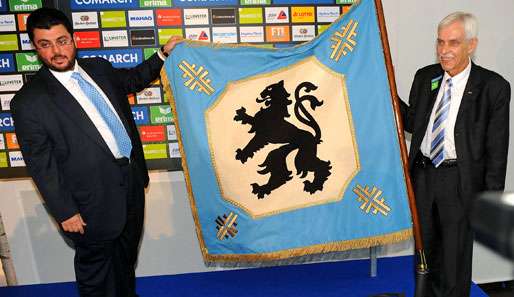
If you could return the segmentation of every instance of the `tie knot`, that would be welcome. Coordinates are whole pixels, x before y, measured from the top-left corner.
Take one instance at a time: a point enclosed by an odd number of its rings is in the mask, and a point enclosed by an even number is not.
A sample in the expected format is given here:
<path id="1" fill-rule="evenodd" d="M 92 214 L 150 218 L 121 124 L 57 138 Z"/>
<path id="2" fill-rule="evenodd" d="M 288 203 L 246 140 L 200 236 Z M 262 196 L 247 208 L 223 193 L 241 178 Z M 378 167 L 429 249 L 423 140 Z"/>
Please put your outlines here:
<path id="1" fill-rule="evenodd" d="M 79 80 L 83 80 L 83 78 L 79 72 L 73 72 L 71 77 L 76 80 L 79 81 Z"/>
<path id="2" fill-rule="evenodd" d="M 448 78 L 446 81 L 446 82 L 448 86 L 448 88 L 452 88 L 453 84 L 452 83 L 452 78 Z"/>

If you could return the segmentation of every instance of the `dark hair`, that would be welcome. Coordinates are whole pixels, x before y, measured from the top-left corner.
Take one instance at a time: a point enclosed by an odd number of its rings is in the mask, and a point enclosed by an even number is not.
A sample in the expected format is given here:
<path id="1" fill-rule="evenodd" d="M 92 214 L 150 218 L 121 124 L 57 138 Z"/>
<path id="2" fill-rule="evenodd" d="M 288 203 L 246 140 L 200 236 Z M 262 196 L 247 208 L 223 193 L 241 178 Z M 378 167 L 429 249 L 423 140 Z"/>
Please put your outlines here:
<path id="1" fill-rule="evenodd" d="M 73 34 L 73 29 L 72 25 L 66 15 L 62 12 L 56 9 L 43 7 L 45 8 L 40 8 L 34 11 L 28 16 L 27 21 L 27 29 L 28 35 L 30 40 L 33 41 L 34 35 L 34 29 L 49 29 L 54 26 L 59 25 L 63 25 L 72 36 Z"/>

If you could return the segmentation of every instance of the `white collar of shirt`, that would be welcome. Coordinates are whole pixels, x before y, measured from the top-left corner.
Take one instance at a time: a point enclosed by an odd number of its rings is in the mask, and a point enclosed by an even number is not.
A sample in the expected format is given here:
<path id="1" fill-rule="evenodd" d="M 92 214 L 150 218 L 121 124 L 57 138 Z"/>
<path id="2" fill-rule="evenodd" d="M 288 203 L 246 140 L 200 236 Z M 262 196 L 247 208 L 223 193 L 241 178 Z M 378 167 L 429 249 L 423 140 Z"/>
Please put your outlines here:
<path id="1" fill-rule="evenodd" d="M 470 59 L 469 58 L 468 64 L 465 69 L 456 75 L 452 77 L 446 71 L 444 74 L 443 79 L 443 83 L 442 88 L 444 88 L 446 84 L 447 79 L 450 78 L 452 79 L 452 85 L 454 86 L 461 85 L 463 82 L 466 83 L 470 73 L 472 63 Z"/>

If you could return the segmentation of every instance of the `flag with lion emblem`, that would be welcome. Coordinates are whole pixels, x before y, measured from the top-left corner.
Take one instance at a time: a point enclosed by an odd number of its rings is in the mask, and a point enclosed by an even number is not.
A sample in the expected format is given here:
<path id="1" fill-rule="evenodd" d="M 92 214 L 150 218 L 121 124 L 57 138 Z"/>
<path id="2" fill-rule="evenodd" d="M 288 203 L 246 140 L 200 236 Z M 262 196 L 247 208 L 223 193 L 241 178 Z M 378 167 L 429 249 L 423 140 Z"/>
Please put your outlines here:
<path id="1" fill-rule="evenodd" d="M 172 94 L 171 104 L 175 116 L 184 171 L 193 215 L 202 252 L 206 261 L 254 261 L 273 260 L 318 253 L 368 247 L 404 240 L 412 235 L 410 214 L 391 97 L 374 1 L 367 0 L 355 5 L 313 41 L 291 48 L 269 49 L 243 45 L 223 46 L 186 41 L 178 45 L 165 63 L 162 80 Z"/>

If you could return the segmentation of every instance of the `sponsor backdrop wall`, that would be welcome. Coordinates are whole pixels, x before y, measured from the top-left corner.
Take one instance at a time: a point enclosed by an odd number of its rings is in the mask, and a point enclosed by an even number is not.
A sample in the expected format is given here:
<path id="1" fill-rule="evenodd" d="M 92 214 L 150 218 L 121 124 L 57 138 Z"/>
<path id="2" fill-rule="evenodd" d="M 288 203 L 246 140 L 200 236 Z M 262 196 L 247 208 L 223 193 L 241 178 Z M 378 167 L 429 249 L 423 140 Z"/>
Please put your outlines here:
<path id="1" fill-rule="evenodd" d="M 310 40 L 325 30 L 331 22 L 348 9 L 353 0 L 157 0 L 60 0 L 50 3 L 39 0 L 0 0 L 0 97 L 1 101 L 0 122 L 0 178 L 26 176 L 25 164 L 17 143 L 9 103 L 15 93 L 41 66 L 26 33 L 26 18 L 31 11 L 43 6 L 57 7 L 69 15 L 75 30 L 74 36 L 78 49 L 78 57 L 100 56 L 108 60 L 116 67 L 133 67 L 149 57 L 173 35 L 180 35 L 188 39 L 216 43 L 250 43 L 267 47 L 281 48 Z M 180 170 L 180 159 L 174 121 L 168 99 L 158 79 L 142 92 L 128 96 L 136 123 L 138 124 L 146 158 L 150 169 Z"/>

